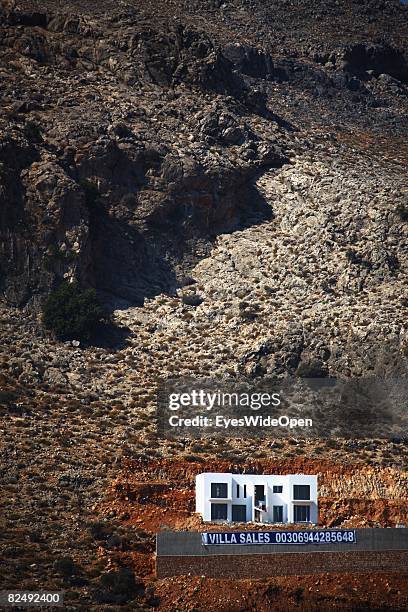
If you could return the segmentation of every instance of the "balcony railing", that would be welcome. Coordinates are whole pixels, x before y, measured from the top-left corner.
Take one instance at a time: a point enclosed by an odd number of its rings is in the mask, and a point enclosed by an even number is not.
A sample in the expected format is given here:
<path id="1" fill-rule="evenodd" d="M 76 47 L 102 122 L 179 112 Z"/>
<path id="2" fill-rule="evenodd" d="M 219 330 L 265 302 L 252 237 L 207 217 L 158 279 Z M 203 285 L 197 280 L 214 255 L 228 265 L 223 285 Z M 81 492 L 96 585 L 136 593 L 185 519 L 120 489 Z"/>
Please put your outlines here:
<path id="1" fill-rule="evenodd" d="M 259 510 L 266 511 L 266 500 L 255 500 L 254 504 L 254 508 Z"/>

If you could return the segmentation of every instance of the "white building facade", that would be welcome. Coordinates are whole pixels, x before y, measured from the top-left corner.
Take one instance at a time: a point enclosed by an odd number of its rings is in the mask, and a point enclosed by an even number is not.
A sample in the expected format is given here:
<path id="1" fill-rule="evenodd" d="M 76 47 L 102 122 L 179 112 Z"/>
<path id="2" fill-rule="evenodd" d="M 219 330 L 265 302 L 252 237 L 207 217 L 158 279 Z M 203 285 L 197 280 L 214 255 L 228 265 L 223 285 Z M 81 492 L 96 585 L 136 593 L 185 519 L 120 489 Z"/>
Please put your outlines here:
<path id="1" fill-rule="evenodd" d="M 203 473 L 196 476 L 196 512 L 200 514 L 205 522 L 217 522 L 222 521 L 233 522 L 284 523 L 305 523 L 318 524 L 318 507 L 317 476 L 300 474 L 294 475 L 264 475 L 217 473 Z"/>

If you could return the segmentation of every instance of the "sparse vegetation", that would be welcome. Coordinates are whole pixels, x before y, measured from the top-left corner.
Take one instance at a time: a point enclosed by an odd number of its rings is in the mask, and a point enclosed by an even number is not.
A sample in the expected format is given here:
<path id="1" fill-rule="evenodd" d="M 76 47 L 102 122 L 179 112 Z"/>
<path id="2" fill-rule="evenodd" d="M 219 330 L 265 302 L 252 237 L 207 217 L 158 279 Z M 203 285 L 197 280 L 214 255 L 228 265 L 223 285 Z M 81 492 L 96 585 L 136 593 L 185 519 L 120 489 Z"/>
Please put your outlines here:
<path id="1" fill-rule="evenodd" d="M 70 556 L 66 556 L 56 560 L 53 565 L 55 571 L 60 574 L 65 578 L 68 578 L 74 574 L 76 570 L 75 564 L 73 560 Z"/>
<path id="2" fill-rule="evenodd" d="M 397 212 L 399 215 L 402 221 L 408 221 L 408 205 L 404 204 L 399 204 L 397 208 Z"/>
<path id="3" fill-rule="evenodd" d="M 43 308 L 43 323 L 46 328 L 56 334 L 59 339 L 68 339 L 89 340 L 99 323 L 104 319 L 105 315 L 97 299 L 95 290 L 91 289 L 82 289 L 78 283 L 70 283 L 64 282 L 55 290 L 50 294 Z"/>
<path id="4" fill-rule="evenodd" d="M 94 592 L 93 597 L 96 602 L 102 604 L 123 604 L 134 598 L 137 594 L 141 594 L 144 589 L 143 583 L 139 580 L 135 578 L 134 574 L 129 568 L 120 568 L 116 571 L 112 571 L 102 574 L 99 581 L 100 585 Z"/>
<path id="5" fill-rule="evenodd" d="M 18 393 L 11 391 L 2 391 L 1 389 L 0 394 L 0 404 L 8 404 L 17 400 L 19 396 Z"/>
<path id="6" fill-rule="evenodd" d="M 23 129 L 25 137 L 30 141 L 37 143 L 42 141 L 42 137 L 40 128 L 37 123 L 36 123 L 32 121 L 27 121 Z"/>
<path id="7" fill-rule="evenodd" d="M 76 2 L 72 11 L 54 0 L 42 2 L 8 0 L 0 10 L 3 60 L 0 160 L 1 289 L 0 394 L 3 494 L 0 499 L 2 554 L 1 589 L 64 592 L 64 607 L 74 611 L 187 610 L 347 609 L 408 609 L 404 575 L 370 571 L 370 576 L 353 573 L 238 579 L 238 571 L 220 581 L 201 574 L 158 579 L 155 570 L 155 536 L 158 531 L 211 531 L 195 512 L 195 476 L 201 472 L 260 474 L 319 474 L 319 528 L 378 528 L 406 524 L 408 444 L 391 405 L 401 394 L 386 379 L 403 376 L 408 354 L 408 337 L 404 339 L 408 299 L 405 294 L 407 204 L 404 200 L 408 148 L 403 119 L 406 114 L 406 45 L 408 25 L 397 2 L 348 3 L 235 1 L 155 3 Z M 315 416 L 311 431 L 271 429 L 258 438 L 232 427 L 217 437 L 164 436 L 157 426 L 157 393 L 167 381 L 216 387 L 240 385 L 262 392 L 277 383 L 286 396 L 286 383 L 298 376 L 296 396 L 287 404 L 289 417 L 308 411 Z M 94 293 L 81 284 L 56 283 L 49 298 L 50 281 L 78 267 L 115 308 L 115 326 L 106 321 Z M 338 402 L 329 379 L 315 385 L 308 377 L 338 378 L 345 387 Z M 43 298 L 44 322 L 53 334 L 38 329 L 38 302 Z M 379 439 L 360 439 L 368 426 Z M 368 391 L 357 384 L 369 377 Z M 247 529 L 270 529 L 250 524 Z"/>
<path id="8" fill-rule="evenodd" d="M 298 587 L 300 588 L 295 589 L 293 593 L 293 598 L 294 596 L 295 601 L 298 605 L 301 603 L 304 598 L 304 588 L 302 587 Z"/>
<path id="9" fill-rule="evenodd" d="M 99 193 L 97 188 L 94 183 L 86 179 L 84 179 L 79 182 L 80 186 L 84 192 L 85 196 L 85 201 L 88 208 L 90 209 L 94 208 L 96 204 L 99 197 Z"/>

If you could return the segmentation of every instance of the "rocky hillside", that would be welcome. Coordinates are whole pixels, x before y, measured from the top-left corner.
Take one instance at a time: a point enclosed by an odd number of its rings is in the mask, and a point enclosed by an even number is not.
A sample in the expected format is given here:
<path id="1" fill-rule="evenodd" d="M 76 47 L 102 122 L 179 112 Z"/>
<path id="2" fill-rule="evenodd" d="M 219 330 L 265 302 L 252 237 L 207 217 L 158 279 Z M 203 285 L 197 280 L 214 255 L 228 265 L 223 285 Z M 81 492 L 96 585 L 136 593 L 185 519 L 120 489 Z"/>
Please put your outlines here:
<path id="1" fill-rule="evenodd" d="M 408 8 L 396 0 L 347 1 L 175 0 L 64 1 L 0 0 L 0 335 L 1 507 L 2 587 L 64 589 L 71 610 L 152 609 L 257 610 L 274 602 L 300 609 L 405 609 L 408 599 L 401 576 L 296 579 L 241 583 L 196 579 L 155 581 L 152 576 L 154 533 L 164 522 L 162 511 L 176 528 L 198 528 L 191 511 L 191 479 L 202 465 L 317 470 L 323 479 L 323 524 L 392 525 L 406 520 L 406 441 L 399 435 L 386 440 L 239 440 L 160 440 L 155 425 L 157 381 L 170 376 L 279 377 L 310 372 L 320 377 L 399 376 L 407 372 L 407 320 L 408 211 L 407 182 Z M 115 323 L 90 344 L 58 341 L 42 329 L 40 311 L 44 299 L 65 277 L 95 289 Z M 150 476 L 156 480 L 146 518 L 137 499 L 124 499 L 123 491 L 146 487 Z"/>
<path id="2" fill-rule="evenodd" d="M 386 157 L 388 166 L 371 168 L 380 187 L 381 215 L 388 215 L 391 223 L 382 255 L 374 255 L 374 266 L 385 266 L 393 274 L 404 265 L 402 249 L 406 203 L 397 176 L 406 157 L 404 113 L 408 75 L 406 56 L 406 9 L 396 2 L 376 3 L 300 3 L 227 2 L 170 3 L 139 2 L 67 3 L 3 2 L 1 25 L 2 112 L 1 117 L 1 280 L 3 294 L 10 304 L 35 306 L 61 278 L 78 278 L 83 284 L 94 286 L 109 306 L 140 305 L 145 297 L 173 291 L 198 260 L 207 255 L 216 235 L 269 218 L 277 211 L 253 181 L 266 170 L 293 166 L 294 157 L 313 153 L 305 175 L 321 174 L 327 139 L 361 146 L 363 139 L 372 139 L 376 160 Z M 339 244 L 344 219 L 327 221 L 335 243 Z M 348 191 L 348 202 L 334 190 L 340 208 L 355 212 L 352 192 Z M 352 227 L 340 240 L 350 248 L 360 240 Z M 347 171 L 338 146 L 332 155 L 340 157 L 335 186 Z M 334 279 L 320 269 L 320 281 L 329 285 Z M 356 176 L 364 183 L 366 167 L 361 167 Z M 366 238 L 370 249 L 376 228 Z M 375 195 L 366 187 L 368 201 Z M 390 137 L 395 144 L 389 154 Z M 381 148 L 381 137 L 389 137 Z M 358 183 L 348 187 L 358 191 Z"/>
<path id="3" fill-rule="evenodd" d="M 407 227 L 406 160 L 406 102 L 408 89 L 407 38 L 407 8 L 396 2 L 294 3 L 231 2 L 167 3 L 164 10 L 154 3 L 76 3 L 49 2 L 3 2 L 0 45 L 2 78 L 0 205 L 1 291 L 6 304 L 38 311 L 45 296 L 65 277 L 96 288 L 102 301 L 111 309 L 145 305 L 149 324 L 179 329 L 209 329 L 200 349 L 212 359 L 221 325 L 229 337 L 226 350 L 241 359 L 240 371 L 256 371 L 258 342 L 270 338 L 272 356 L 260 368 L 274 373 L 296 367 L 303 358 L 332 359 L 331 373 L 355 374 L 372 373 L 374 364 L 344 363 L 344 345 L 365 346 L 364 353 L 373 363 L 379 360 L 374 344 L 379 338 L 382 352 L 404 350 L 403 320 L 406 316 Z M 119 318 L 132 328 L 139 315 L 139 309 Z M 229 335 L 238 324 L 241 333 Z M 187 360 L 177 367 L 190 369 Z"/>

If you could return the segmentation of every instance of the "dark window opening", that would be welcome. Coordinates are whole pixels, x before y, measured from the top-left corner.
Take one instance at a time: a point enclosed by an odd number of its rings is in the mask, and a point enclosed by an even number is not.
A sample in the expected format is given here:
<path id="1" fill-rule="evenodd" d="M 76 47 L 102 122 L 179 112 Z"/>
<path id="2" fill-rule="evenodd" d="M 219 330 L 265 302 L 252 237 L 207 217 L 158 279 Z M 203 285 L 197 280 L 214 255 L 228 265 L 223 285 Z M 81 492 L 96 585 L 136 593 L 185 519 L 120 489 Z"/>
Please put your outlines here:
<path id="1" fill-rule="evenodd" d="M 227 504 L 224 504 L 215 503 L 211 504 L 211 520 L 227 520 Z"/>
<path id="2" fill-rule="evenodd" d="M 296 505 L 294 507 L 294 522 L 310 522 L 310 507 L 308 506 Z"/>
<path id="3" fill-rule="evenodd" d="M 258 502 L 265 501 L 265 494 L 264 485 L 255 485 L 255 505 L 258 505 Z"/>
<path id="4" fill-rule="evenodd" d="M 274 485 L 273 488 L 273 493 L 282 493 L 283 489 L 283 486 Z"/>
<path id="5" fill-rule="evenodd" d="M 243 497 L 246 498 L 247 496 L 246 489 L 246 485 L 243 485 Z"/>
<path id="6" fill-rule="evenodd" d="M 232 505 L 232 521 L 237 522 L 246 522 L 246 506 L 244 505 Z"/>
<path id="7" fill-rule="evenodd" d="M 236 497 L 239 498 L 240 496 L 240 487 L 238 483 L 236 486 Z"/>
<path id="8" fill-rule="evenodd" d="M 211 498 L 227 498 L 228 496 L 228 487 L 227 483 L 211 483 Z"/>
<path id="9" fill-rule="evenodd" d="M 293 490 L 293 499 L 296 500 L 310 500 L 310 485 L 294 485 Z"/>
<path id="10" fill-rule="evenodd" d="M 283 506 L 273 506 L 273 522 L 276 523 L 282 523 L 283 521 Z"/>

